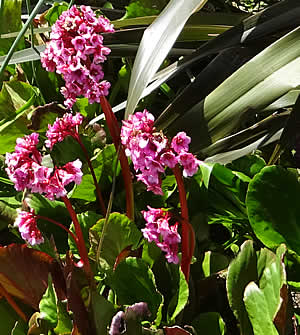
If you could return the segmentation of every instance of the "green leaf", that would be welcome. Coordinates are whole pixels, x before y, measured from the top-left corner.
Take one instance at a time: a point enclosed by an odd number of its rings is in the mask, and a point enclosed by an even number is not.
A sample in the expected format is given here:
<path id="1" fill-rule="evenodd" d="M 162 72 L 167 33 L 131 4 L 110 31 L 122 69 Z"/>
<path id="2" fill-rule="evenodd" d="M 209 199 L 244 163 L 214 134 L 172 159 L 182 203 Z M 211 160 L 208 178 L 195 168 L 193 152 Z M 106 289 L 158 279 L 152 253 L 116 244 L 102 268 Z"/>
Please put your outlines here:
<path id="1" fill-rule="evenodd" d="M 78 142 L 71 136 L 66 136 L 63 141 L 56 144 L 51 152 L 51 156 L 56 166 L 61 166 L 71 161 L 73 161 L 79 158 L 82 162 L 85 162 L 85 158 L 83 153 Z"/>
<path id="2" fill-rule="evenodd" d="M 126 7 L 126 13 L 124 17 L 124 19 L 147 16 L 156 15 L 159 13 L 159 10 L 153 6 L 152 1 L 147 1 L 143 0 L 141 1 L 137 0 L 137 1 L 132 2 L 127 6 Z"/>
<path id="3" fill-rule="evenodd" d="M 204 272 L 205 277 L 208 277 L 226 268 L 229 264 L 229 259 L 225 255 L 218 253 L 210 251 L 206 251 L 205 254 L 202 264 L 203 274 Z"/>
<path id="4" fill-rule="evenodd" d="M 97 180 L 99 181 L 103 174 L 103 178 L 107 178 L 112 175 L 113 172 L 111 167 L 114 166 L 114 162 L 116 158 L 116 153 L 115 148 L 113 144 L 106 146 L 96 157 L 92 159 L 92 163 Z M 91 173 L 87 173 L 83 176 L 81 184 L 76 186 L 74 191 L 72 194 L 72 198 L 82 199 L 88 201 L 96 201 L 95 187 Z M 103 185 L 102 183 L 99 184 Z"/>
<path id="5" fill-rule="evenodd" d="M 0 94 L 0 139 L 1 145 L 0 154 L 3 154 L 7 152 L 13 151 L 18 137 L 22 137 L 29 132 L 26 126 L 29 122 L 26 117 L 26 115 L 32 108 L 38 94 L 38 90 L 30 85 L 25 83 L 14 80 L 4 83 Z"/>
<path id="6" fill-rule="evenodd" d="M 86 211 L 88 212 L 81 213 L 77 215 L 78 220 L 81 228 L 86 245 L 86 246 L 88 250 L 90 246 L 89 243 L 89 232 L 90 228 L 94 226 L 96 223 L 102 216 L 96 213 L 91 211 Z M 68 237 L 68 241 L 70 249 L 73 253 L 78 253 L 77 247 L 73 239 L 69 236 Z M 74 224 L 72 223 L 70 227 L 70 230 L 74 233 L 75 231 Z"/>
<path id="7" fill-rule="evenodd" d="M 98 104 L 94 103 L 95 104 L 90 104 L 87 98 L 77 98 L 73 108 L 78 108 L 78 112 L 80 112 L 84 117 L 91 118 L 96 114 L 99 108 Z"/>
<path id="8" fill-rule="evenodd" d="M 0 72 L 0 77 L 1 77 L 13 54 L 15 49 L 33 20 L 38 12 L 40 8 L 45 1 L 46 0 L 39 0 L 38 2 L 31 12 L 28 19 L 22 27 L 18 35 L 14 40 L 6 56 L 1 65 Z"/>
<path id="9" fill-rule="evenodd" d="M 22 25 L 21 14 L 22 0 L 8 1 L 10 0 L 4 0 L 1 5 L 0 20 L 0 34 L 13 32 L 21 30 Z M 8 51 L 10 47 L 14 40 L 13 38 L 6 39 L 0 38 L 0 55 L 5 55 Z M 18 48 L 22 48 L 24 45 L 24 41 L 20 41 Z"/>
<path id="10" fill-rule="evenodd" d="M 178 315 L 184 308 L 186 305 L 188 301 L 189 295 L 189 288 L 184 275 L 181 270 L 179 266 L 174 266 L 175 271 L 173 271 L 173 275 L 176 270 L 176 276 L 172 276 L 173 286 L 176 282 L 177 290 L 176 288 L 176 293 L 171 300 L 168 307 L 168 323 L 176 322 L 175 321 L 175 319 Z"/>
<path id="11" fill-rule="evenodd" d="M 192 325 L 195 330 L 200 334 L 205 330 L 206 334 L 213 335 L 223 335 L 224 333 L 224 328 L 225 324 L 221 317 L 219 313 L 213 312 L 207 312 L 209 313 L 204 313 L 199 315 L 197 318 L 192 321 Z"/>
<path id="12" fill-rule="evenodd" d="M 151 25 L 146 30 L 140 44 L 132 71 L 128 93 L 128 99 L 125 114 L 126 119 L 129 115 L 133 113 L 141 97 L 144 90 L 165 58 L 191 14 L 198 8 L 203 7 L 207 0 L 191 0 L 180 3 L 175 0 L 171 0 L 163 11 Z"/>
<path id="13" fill-rule="evenodd" d="M 264 294 L 254 282 L 250 282 L 245 289 L 244 298 L 245 305 L 248 313 L 249 318 L 253 327 L 254 335 L 263 335 L 267 334 L 274 335 L 279 335 L 274 325 L 271 317 L 269 313 L 268 305 Z"/>
<path id="14" fill-rule="evenodd" d="M 48 22 L 51 27 L 58 19 L 61 14 L 68 9 L 68 5 L 66 2 L 62 2 L 58 3 L 56 1 L 53 5 L 47 12 L 44 16 L 44 17 Z"/>
<path id="15" fill-rule="evenodd" d="M 204 163 L 200 165 L 200 167 L 202 175 L 203 182 L 206 188 L 208 188 L 209 183 L 211 174 L 213 169 L 213 166 L 215 165 L 211 164 Z"/>
<path id="16" fill-rule="evenodd" d="M 97 292 L 92 290 L 91 295 L 91 308 L 96 330 L 96 334 L 94 335 L 102 335 L 107 333 L 107 329 L 110 324 L 110 323 L 115 311 L 113 305 Z"/>
<path id="17" fill-rule="evenodd" d="M 0 333 L 4 335 L 5 334 L 22 335 L 27 334 L 27 326 L 25 322 L 21 319 L 20 318 L 13 308 L 10 306 L 6 300 L 2 298 L 0 302 Z M 18 329 L 13 331 L 16 325 L 17 322 L 18 324 Z"/>
<path id="18" fill-rule="evenodd" d="M 57 324 L 58 320 L 57 309 L 57 298 L 50 274 L 49 273 L 48 280 L 48 287 L 41 300 L 39 304 L 40 314 L 40 318 L 46 320 L 51 326 L 53 329 Z"/>
<path id="19" fill-rule="evenodd" d="M 55 334 L 60 335 L 67 335 L 71 334 L 73 328 L 73 324 L 71 318 L 71 317 L 67 311 L 67 307 L 66 303 L 59 301 L 57 301 L 57 325 L 54 330 Z"/>
<path id="20" fill-rule="evenodd" d="M 157 291 L 154 275 L 145 262 L 140 259 L 129 257 L 119 264 L 114 273 L 112 285 L 117 295 L 119 302 L 124 305 L 131 305 L 138 302 L 146 302 L 151 313 L 151 319 L 153 320 L 157 317 L 156 323 L 159 324 L 161 316 L 161 309 L 163 301 L 163 296 Z"/>
<path id="21" fill-rule="evenodd" d="M 281 289 L 284 284 L 286 284 L 286 280 L 285 267 L 283 262 L 283 258 L 286 251 L 286 247 L 282 244 L 277 250 L 276 255 L 268 249 L 261 249 L 258 259 L 258 273 L 260 278 L 259 283 L 259 287 L 262 293 L 264 294 L 270 317 L 273 321 L 277 313 L 278 312 L 282 302 L 281 295 Z"/>
<path id="22" fill-rule="evenodd" d="M 253 230 L 257 237 L 268 247 L 272 248 L 284 243 L 300 255 L 300 228 L 298 222 L 300 215 L 300 205 L 298 201 L 300 194 L 300 186 L 296 175 L 279 166 L 270 166 L 262 169 L 260 173 L 255 176 L 249 185 L 246 202 L 249 220 Z"/>
<path id="23" fill-rule="evenodd" d="M 245 287 L 247 286 L 249 282 L 257 280 L 258 275 L 257 272 L 257 259 L 256 254 L 253 248 L 253 242 L 248 239 L 241 247 L 241 251 L 229 266 L 226 284 L 227 288 L 227 293 L 230 306 L 240 323 L 242 332 L 244 334 L 252 334 L 252 329 L 243 301 Z"/>
<path id="24" fill-rule="evenodd" d="M 141 238 L 141 232 L 137 228 L 135 224 L 126 216 L 122 214 L 116 213 L 111 213 L 109 217 L 108 223 L 101 252 L 101 261 L 102 265 L 106 264 L 106 267 L 113 267 L 118 256 L 126 247 L 131 246 L 134 250 L 138 245 Z M 96 258 L 98 245 L 100 240 L 101 234 L 105 220 L 106 219 L 100 219 L 90 230 L 90 242 L 91 246 L 89 255 L 94 259 Z"/>
<path id="25" fill-rule="evenodd" d="M 162 186 L 163 194 L 164 192 L 163 198 L 165 201 L 174 193 L 177 188 L 177 186 L 176 179 L 174 175 L 169 175 L 165 177 L 162 182 Z"/>
<path id="26" fill-rule="evenodd" d="M 243 173 L 247 176 L 251 178 L 253 178 L 256 174 L 260 172 L 262 168 L 266 165 L 265 161 L 260 157 L 256 155 L 248 155 L 235 160 L 231 163 L 226 165 L 226 167 L 234 171 L 242 172 Z"/>
<path id="27" fill-rule="evenodd" d="M 13 224 L 17 216 L 17 212 L 16 209 L 9 207 L 6 202 L 0 201 L 0 231 L 4 229 L 9 225 L 7 224 Z"/>

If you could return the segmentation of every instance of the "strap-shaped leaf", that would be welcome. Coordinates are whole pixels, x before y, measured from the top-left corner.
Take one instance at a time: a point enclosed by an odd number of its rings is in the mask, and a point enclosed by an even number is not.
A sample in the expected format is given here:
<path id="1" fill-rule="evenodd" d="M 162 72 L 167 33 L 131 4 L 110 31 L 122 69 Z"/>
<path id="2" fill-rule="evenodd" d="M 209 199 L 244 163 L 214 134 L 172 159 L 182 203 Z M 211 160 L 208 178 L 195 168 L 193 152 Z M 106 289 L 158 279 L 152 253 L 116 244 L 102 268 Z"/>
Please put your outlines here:
<path id="1" fill-rule="evenodd" d="M 147 28 L 143 36 L 135 61 L 130 82 L 128 96 L 128 101 L 125 114 L 125 118 L 132 114 L 144 90 L 162 63 L 184 26 L 187 20 L 196 9 L 205 4 L 207 0 L 194 0 L 184 1 L 172 0 L 162 12 L 160 16 Z"/>

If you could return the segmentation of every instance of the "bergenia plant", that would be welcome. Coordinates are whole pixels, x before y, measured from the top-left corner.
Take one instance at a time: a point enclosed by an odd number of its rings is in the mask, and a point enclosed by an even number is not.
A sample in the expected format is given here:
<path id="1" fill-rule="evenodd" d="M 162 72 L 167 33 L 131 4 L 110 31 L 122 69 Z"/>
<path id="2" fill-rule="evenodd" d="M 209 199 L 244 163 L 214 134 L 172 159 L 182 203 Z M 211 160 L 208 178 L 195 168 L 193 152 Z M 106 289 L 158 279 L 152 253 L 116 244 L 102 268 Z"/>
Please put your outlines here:
<path id="1" fill-rule="evenodd" d="M 49 124 L 44 144 L 39 142 L 39 133 L 33 133 L 17 140 L 14 153 L 6 153 L 6 172 L 18 191 L 26 191 L 27 194 L 38 193 L 50 200 L 62 200 L 67 208 L 75 229 L 75 233 L 53 218 L 36 214 L 34 209 L 29 207 L 25 197 L 23 201 L 23 209 L 19 211 L 15 223 L 23 239 L 30 245 L 35 246 L 44 243 L 43 233 L 38 227 L 39 220 L 47 221 L 65 230 L 73 240 L 77 248 L 80 259 L 76 266 L 83 267 L 89 288 L 93 291 L 95 287 L 94 271 L 86 247 L 86 242 L 76 213 L 67 194 L 71 185 L 80 185 L 83 176 L 82 162 L 78 159 L 59 166 L 50 158 L 53 148 L 70 136 L 78 143 L 81 148 L 93 180 L 102 215 L 106 216 L 105 225 L 108 224 L 112 203 L 108 203 L 108 211 L 87 149 L 83 143 L 81 133 L 84 117 L 79 113 L 72 113 L 72 108 L 78 97 L 82 96 L 88 99 L 89 103 L 99 103 L 102 107 L 121 166 L 126 195 L 126 214 L 133 224 L 135 218 L 134 209 L 133 183 L 136 175 L 136 181 L 145 184 L 148 191 L 163 197 L 162 183 L 166 169 L 172 169 L 177 181 L 181 208 L 181 213 L 173 224 L 173 214 L 169 209 L 153 208 L 147 203 L 141 213 L 147 223 L 140 229 L 146 242 L 153 243 L 162 251 L 168 263 L 180 264 L 187 281 L 189 281 L 190 264 L 194 248 L 194 233 L 189 221 L 186 194 L 182 177 L 192 177 L 197 171 L 201 162 L 188 150 L 191 139 L 185 132 L 180 132 L 170 140 L 161 131 L 157 131 L 154 126 L 154 116 L 146 110 L 130 116 L 120 127 L 109 103 L 105 98 L 108 94 L 110 83 L 104 80 L 104 73 L 101 65 L 110 53 L 110 49 L 104 46 L 102 33 L 114 32 L 113 27 L 107 19 L 102 16 L 97 17 L 90 7 L 82 6 L 73 6 L 62 14 L 53 26 L 49 41 L 44 52 L 41 56 L 41 62 L 47 71 L 54 71 L 62 76 L 66 85 L 60 89 L 65 99 L 64 103 L 68 110 L 62 117 L 57 117 L 53 124 Z M 124 312 L 118 312 L 112 321 L 109 334 L 119 334 Z M 130 250 L 123 255 L 122 249 L 114 268 L 130 254 Z M 131 159 L 135 173 L 131 173 L 128 157 Z M 147 312 L 139 313 L 140 316 L 151 315 L 146 307 Z M 143 301 L 133 306 L 148 306 Z M 102 245 L 100 241 L 98 249 L 100 255 Z M 180 261 L 179 249 L 182 253 Z"/>
<path id="2" fill-rule="evenodd" d="M 90 104 L 97 103 L 101 105 L 121 167 L 126 196 L 126 214 L 133 228 L 135 218 L 133 186 L 134 181 L 145 184 L 147 191 L 163 197 L 162 182 L 168 168 L 174 173 L 178 186 L 181 214 L 175 217 L 170 209 L 152 208 L 150 203 L 145 203 L 141 213 L 145 221 L 140 228 L 145 243 L 154 243 L 164 255 L 167 263 L 180 264 L 186 281 L 189 281 L 190 266 L 194 248 L 194 233 L 189 221 L 187 201 L 183 177 L 191 177 L 197 172 L 201 162 L 189 151 L 190 137 L 184 132 L 180 132 L 170 140 L 154 127 L 154 116 L 146 110 L 133 114 L 120 126 L 106 98 L 111 84 L 104 79 L 102 64 L 110 53 L 110 49 L 104 46 L 102 33 L 114 32 L 113 27 L 107 19 L 102 16 L 97 17 L 90 7 L 82 6 L 73 6 L 62 14 L 53 26 L 46 49 L 41 56 L 41 63 L 47 71 L 54 71 L 64 79 L 65 85 L 61 90 L 67 110 L 62 117 L 57 117 L 53 124 L 48 125 L 44 142 L 39 142 L 40 135 L 36 132 L 17 139 L 14 153 L 6 153 L 6 171 L 16 190 L 26 192 L 27 195 L 38 193 L 51 201 L 63 201 L 75 228 L 73 232 L 54 218 L 36 214 L 27 202 L 27 197 L 23 198 L 22 210 L 19 210 L 15 223 L 23 239 L 31 246 L 42 245 L 45 240 L 38 226 L 40 220 L 46 221 L 59 227 L 67 232 L 76 245 L 80 259 L 75 266 L 83 268 L 91 296 L 96 286 L 94 267 L 88 254 L 87 243 L 75 210 L 68 196 L 68 191 L 80 184 L 83 178 L 82 163 L 79 159 L 62 164 L 56 163 L 52 155 L 53 149 L 68 137 L 72 137 L 80 146 L 91 174 L 99 204 L 98 211 L 106 218 L 97 250 L 96 262 L 100 261 L 100 255 L 106 251 L 101 249 L 109 219 L 113 198 L 108 202 L 101 194 L 99 183 L 91 159 L 89 151 L 82 142 L 84 117 L 79 113 L 73 113 L 72 108 L 78 97 L 86 97 Z M 112 320 L 109 334 L 119 334 L 124 317 L 141 307 L 143 311 L 138 313 L 139 318 L 151 315 L 145 302 L 136 302 L 135 307 L 128 307 L 125 314 L 119 311 Z M 118 252 L 113 269 L 115 272 L 132 251 L 130 245 L 125 245 L 125 249 Z M 67 274 L 70 269 L 70 257 L 67 253 L 64 275 L 68 287 Z M 130 168 L 128 156 L 132 161 L 134 174 Z"/>
<path id="3" fill-rule="evenodd" d="M 53 5 L 43 15 L 35 16 L 46 2 L 39 0 L 34 8 L 26 1 L 29 18 L 25 23 L 21 19 L 22 1 L 1 1 L 0 24 L 0 228 L 0 334 L 23 335 L 185 335 L 208 334 L 231 335 L 296 335 L 299 330 L 300 317 L 299 308 L 300 231 L 297 221 L 300 216 L 300 196 L 298 156 L 299 138 L 297 134 L 300 77 L 299 26 L 300 3 L 293 0 L 264 0 L 264 4 L 279 2 L 262 13 L 247 17 L 245 10 L 251 7 L 254 13 L 263 1 L 256 0 L 212 1 L 204 9 L 206 13 L 197 13 L 208 0 L 164 1 L 98 1 L 84 0 L 79 2 L 104 6 L 95 10 L 72 0 L 66 2 L 50 1 Z M 272 154 L 269 148 L 280 138 Z M 112 24 L 106 16 L 119 18 Z"/>

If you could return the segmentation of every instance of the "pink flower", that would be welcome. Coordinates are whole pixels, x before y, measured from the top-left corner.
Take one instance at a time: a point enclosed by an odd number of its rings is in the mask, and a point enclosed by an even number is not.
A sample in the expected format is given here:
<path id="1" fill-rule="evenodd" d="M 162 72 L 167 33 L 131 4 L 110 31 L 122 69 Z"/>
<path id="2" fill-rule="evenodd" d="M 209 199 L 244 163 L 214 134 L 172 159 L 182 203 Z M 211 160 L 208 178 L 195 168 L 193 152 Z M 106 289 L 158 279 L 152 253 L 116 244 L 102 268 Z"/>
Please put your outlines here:
<path id="1" fill-rule="evenodd" d="M 79 184 L 81 183 L 83 173 L 81 172 L 82 163 L 79 159 L 75 160 L 77 161 L 69 162 L 65 165 L 57 170 L 57 174 L 63 186 L 67 185 L 72 182 L 76 182 L 74 183 Z"/>
<path id="2" fill-rule="evenodd" d="M 198 168 L 201 162 L 193 155 L 191 153 L 183 152 L 179 155 L 179 161 L 180 163 L 183 167 L 184 168 L 183 172 L 183 176 L 185 177 L 189 177 L 194 175 L 198 170 Z"/>
<path id="3" fill-rule="evenodd" d="M 195 156 L 187 152 L 189 144 L 191 140 L 184 132 L 180 132 L 175 136 L 170 144 L 168 140 L 162 132 L 155 131 L 154 124 L 154 115 L 145 110 L 131 115 L 127 121 L 123 121 L 123 125 L 121 129 L 121 141 L 125 148 L 126 155 L 131 157 L 135 170 L 142 173 L 137 175 L 138 180 L 143 182 L 147 186 L 147 190 L 159 195 L 163 194 L 161 187 L 161 179 L 160 175 L 164 172 L 165 167 L 174 168 L 179 162 L 184 168 L 183 173 L 185 177 L 190 176 L 196 173 L 200 163 Z"/>
<path id="4" fill-rule="evenodd" d="M 78 132 L 78 126 L 82 123 L 83 119 L 83 117 L 80 113 L 76 113 L 75 117 L 70 113 L 65 113 L 63 117 L 61 118 L 57 118 L 53 125 L 48 125 L 48 130 L 46 134 L 48 140 L 45 141 L 45 145 L 52 150 L 53 147 L 56 143 L 61 142 L 66 138 L 64 137 L 70 136 L 74 137 L 76 140 L 79 135 Z"/>
<path id="5" fill-rule="evenodd" d="M 21 235 L 23 239 L 29 243 L 29 244 L 34 245 L 40 244 L 44 242 L 44 239 L 40 231 L 37 226 L 36 217 L 33 209 L 29 212 L 23 211 L 19 211 L 18 215 L 15 221 L 15 226 L 17 226 Z"/>
<path id="6" fill-rule="evenodd" d="M 168 166 L 170 168 L 174 168 L 178 162 L 178 160 L 176 156 L 173 152 L 169 151 L 161 155 L 160 161 L 161 161 L 163 165 Z"/>
<path id="7" fill-rule="evenodd" d="M 172 150 L 173 148 L 175 152 L 179 154 L 183 151 L 186 152 L 188 151 L 190 142 L 191 142 L 191 138 L 188 136 L 187 136 L 185 132 L 179 132 L 172 140 L 171 144 Z"/>
<path id="8" fill-rule="evenodd" d="M 61 197 L 66 196 L 67 192 L 65 186 L 72 182 L 78 184 L 81 182 L 82 176 L 81 168 L 82 164 L 79 159 L 68 163 L 62 167 L 50 168 L 42 165 L 42 156 L 35 146 L 38 144 L 38 134 L 34 133 L 21 139 L 17 139 L 16 152 L 11 154 L 7 153 L 5 162 L 7 166 L 6 171 L 10 179 L 14 182 L 16 190 L 21 191 L 26 188 L 34 193 L 44 194 L 48 199 L 53 200 Z M 71 114 L 66 116 L 66 119 L 62 121 L 58 119 L 55 127 L 49 130 L 49 135 L 51 139 L 49 143 L 53 145 L 63 137 L 68 135 L 72 129 L 70 122 L 73 123 L 74 127 L 81 122 L 82 118 L 80 114 L 73 116 Z M 60 130 L 62 133 L 56 133 L 55 130 Z M 71 121 L 65 124 L 66 120 Z M 30 141 L 33 139 L 32 144 Z"/>
<path id="9" fill-rule="evenodd" d="M 114 32 L 113 27 L 107 19 L 101 16 L 97 18 L 94 12 L 87 6 L 80 6 L 80 8 L 73 6 L 68 10 L 63 12 L 52 28 L 52 31 L 50 35 L 51 41 L 47 43 L 45 52 L 41 54 L 41 64 L 49 71 L 56 72 L 62 75 L 66 83 L 62 91 L 65 98 L 64 104 L 70 109 L 76 101 L 76 96 L 83 96 L 88 98 L 90 103 L 99 102 L 101 96 L 108 95 L 109 84 L 105 82 L 99 84 L 99 80 L 103 79 L 104 75 L 100 64 L 106 60 L 106 56 L 110 53 L 110 49 L 103 45 L 103 38 L 100 33 Z M 78 89 L 70 91 L 72 84 L 76 85 Z"/>
<path id="10" fill-rule="evenodd" d="M 145 238 L 150 242 L 154 242 L 162 251 L 166 253 L 165 256 L 168 262 L 177 264 L 179 262 L 178 255 L 178 245 L 181 240 L 181 238 L 177 231 L 178 227 L 178 223 L 172 226 L 169 225 L 169 221 L 171 217 L 170 213 L 162 209 L 155 209 L 148 206 L 148 211 L 142 211 L 143 216 L 146 221 L 146 227 L 142 231 Z"/>

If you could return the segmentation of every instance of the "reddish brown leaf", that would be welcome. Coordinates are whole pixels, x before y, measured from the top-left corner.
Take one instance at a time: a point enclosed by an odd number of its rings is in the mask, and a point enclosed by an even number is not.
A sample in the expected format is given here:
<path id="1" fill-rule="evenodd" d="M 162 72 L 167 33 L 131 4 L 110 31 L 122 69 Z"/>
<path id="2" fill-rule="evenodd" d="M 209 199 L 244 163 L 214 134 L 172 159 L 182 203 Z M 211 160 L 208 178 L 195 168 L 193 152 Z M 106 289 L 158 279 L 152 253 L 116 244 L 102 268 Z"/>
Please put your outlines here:
<path id="1" fill-rule="evenodd" d="M 39 306 L 39 302 L 47 287 L 48 283 L 48 273 L 55 273 L 54 277 L 58 275 L 57 263 L 53 258 L 45 253 L 29 248 L 26 245 L 12 244 L 4 247 L 0 247 L 0 283 L 9 294 L 20 299 L 38 311 Z"/>
<path id="2" fill-rule="evenodd" d="M 191 333 L 178 326 L 173 326 L 175 327 L 164 327 L 164 329 L 165 335 L 191 335 Z"/>
<path id="3" fill-rule="evenodd" d="M 286 332 L 287 313 L 288 301 L 289 300 L 288 295 L 288 289 L 286 284 L 284 284 L 280 290 L 280 295 L 282 300 L 279 311 L 277 313 L 274 320 L 274 323 L 280 335 L 284 335 Z"/>
<path id="4" fill-rule="evenodd" d="M 73 330 L 74 334 L 87 335 L 94 334 L 91 330 L 91 325 L 88 313 L 83 301 L 81 293 L 81 288 L 82 288 L 79 284 L 79 275 L 73 260 L 67 252 L 66 259 L 66 264 L 64 269 L 66 281 L 67 294 L 68 304 L 68 309 L 73 312 L 74 320 L 74 328 Z"/>

